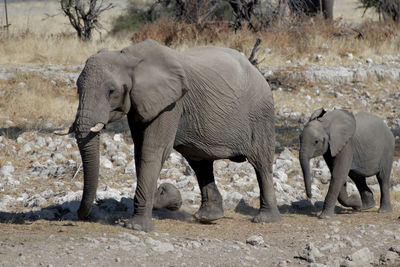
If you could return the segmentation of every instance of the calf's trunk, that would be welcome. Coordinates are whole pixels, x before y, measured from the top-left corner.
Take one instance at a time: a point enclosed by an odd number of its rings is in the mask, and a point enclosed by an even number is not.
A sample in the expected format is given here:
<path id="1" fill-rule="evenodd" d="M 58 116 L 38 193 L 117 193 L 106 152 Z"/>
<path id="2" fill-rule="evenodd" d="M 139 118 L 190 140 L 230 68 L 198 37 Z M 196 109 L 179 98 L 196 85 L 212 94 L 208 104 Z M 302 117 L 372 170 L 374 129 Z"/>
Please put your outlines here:
<path id="1" fill-rule="evenodd" d="M 310 172 L 310 160 L 309 158 L 305 156 L 300 154 L 300 162 L 303 174 L 307 197 L 310 198 L 312 197 L 312 189 L 311 191 L 312 178 Z"/>

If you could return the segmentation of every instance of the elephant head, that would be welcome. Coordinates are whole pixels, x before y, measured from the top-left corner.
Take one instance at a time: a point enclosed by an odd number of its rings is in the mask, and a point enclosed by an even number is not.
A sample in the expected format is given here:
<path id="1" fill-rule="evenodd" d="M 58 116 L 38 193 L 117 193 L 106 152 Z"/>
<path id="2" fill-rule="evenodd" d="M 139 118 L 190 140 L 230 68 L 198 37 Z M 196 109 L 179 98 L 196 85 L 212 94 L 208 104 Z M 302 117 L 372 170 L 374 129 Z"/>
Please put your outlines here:
<path id="1" fill-rule="evenodd" d="M 180 192 L 173 184 L 167 183 L 162 183 L 158 188 L 156 193 L 155 193 L 153 205 L 153 209 L 156 210 L 164 208 L 174 211 L 174 210 L 178 210 L 181 206 L 182 204 L 182 200 Z"/>
<path id="2" fill-rule="evenodd" d="M 87 218 L 96 194 L 99 170 L 99 133 L 105 125 L 121 118 L 128 113 L 139 123 L 148 123 L 184 95 L 185 91 L 185 73 L 179 61 L 177 52 L 163 46 L 152 40 L 148 40 L 118 51 L 101 51 L 89 58 L 77 81 L 79 104 L 75 120 L 69 129 L 58 132 L 62 134 L 74 131 L 82 159 L 84 174 L 84 186 L 82 199 L 78 214 L 79 218 Z"/>
<path id="3" fill-rule="evenodd" d="M 329 153 L 329 156 L 334 157 L 340 152 L 354 134 L 355 133 L 356 123 L 354 116 L 350 113 L 344 110 L 334 110 L 328 113 L 322 108 L 313 112 L 308 123 L 306 124 L 300 137 L 300 147 L 299 158 L 303 174 L 306 190 L 307 197 L 312 198 L 311 187 L 311 182 L 312 180 L 310 172 L 310 159 Z"/>

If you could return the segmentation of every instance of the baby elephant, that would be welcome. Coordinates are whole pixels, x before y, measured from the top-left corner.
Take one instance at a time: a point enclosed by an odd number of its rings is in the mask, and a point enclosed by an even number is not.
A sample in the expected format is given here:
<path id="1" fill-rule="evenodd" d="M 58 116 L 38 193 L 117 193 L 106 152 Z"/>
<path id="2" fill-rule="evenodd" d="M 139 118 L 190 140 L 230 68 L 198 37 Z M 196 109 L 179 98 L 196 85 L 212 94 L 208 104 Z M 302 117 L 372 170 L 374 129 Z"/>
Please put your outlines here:
<path id="1" fill-rule="evenodd" d="M 389 192 L 391 171 L 394 154 L 394 136 L 383 121 L 376 116 L 368 113 L 362 112 L 354 116 L 348 111 L 336 109 L 328 113 L 322 108 L 313 112 L 300 137 L 300 149 L 299 158 L 303 173 L 307 197 L 312 198 L 311 190 L 310 159 L 322 155 L 331 173 L 331 181 L 320 218 L 329 218 L 333 216 L 336 199 L 344 206 L 359 210 L 374 207 L 375 203 L 372 192 L 366 184 L 366 177 L 376 175 L 380 186 L 381 195 L 379 212 L 388 212 L 392 211 Z M 346 190 L 346 183 L 347 175 L 353 180 L 359 191 L 361 198 L 357 195 L 348 196 Z"/>
<path id="2" fill-rule="evenodd" d="M 158 210 L 164 208 L 174 211 L 179 210 L 182 204 L 182 200 L 180 192 L 173 184 L 169 183 L 162 183 L 158 188 L 156 192 L 155 193 L 153 203 L 153 210 Z"/>

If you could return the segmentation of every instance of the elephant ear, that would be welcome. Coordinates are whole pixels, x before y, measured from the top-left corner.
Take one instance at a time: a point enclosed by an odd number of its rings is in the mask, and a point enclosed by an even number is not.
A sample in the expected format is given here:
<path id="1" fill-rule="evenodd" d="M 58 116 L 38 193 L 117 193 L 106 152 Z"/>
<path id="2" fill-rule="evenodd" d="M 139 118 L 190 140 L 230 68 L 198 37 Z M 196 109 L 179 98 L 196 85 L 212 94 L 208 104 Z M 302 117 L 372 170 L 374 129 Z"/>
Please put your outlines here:
<path id="1" fill-rule="evenodd" d="M 349 140 L 351 138 L 354 136 L 356 128 L 356 121 L 352 113 L 344 110 L 335 110 L 328 113 L 325 117 L 323 124 L 328 124 L 329 143 L 330 145 L 331 155 L 334 157 L 342 150 Z"/>
<path id="2" fill-rule="evenodd" d="M 310 119 L 308 120 L 311 121 L 322 117 L 326 112 L 324 109 L 325 108 L 320 108 L 312 112 Z"/>
<path id="3" fill-rule="evenodd" d="M 161 45 L 154 41 L 148 40 L 129 47 L 125 52 L 141 59 L 139 63 L 135 66 L 133 75 L 134 85 L 130 95 L 133 106 L 144 122 L 150 121 L 163 111 L 167 109 L 171 106 L 185 94 L 187 86 L 186 76 L 180 61 L 178 52 Z"/>

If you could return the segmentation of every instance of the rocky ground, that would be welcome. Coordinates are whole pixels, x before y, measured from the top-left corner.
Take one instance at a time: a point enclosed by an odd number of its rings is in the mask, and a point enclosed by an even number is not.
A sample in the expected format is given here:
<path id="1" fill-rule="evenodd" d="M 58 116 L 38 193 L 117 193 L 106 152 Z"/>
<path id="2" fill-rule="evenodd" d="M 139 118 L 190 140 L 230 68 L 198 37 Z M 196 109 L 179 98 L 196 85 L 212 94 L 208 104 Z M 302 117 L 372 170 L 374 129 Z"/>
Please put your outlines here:
<path id="1" fill-rule="evenodd" d="M 60 137 L 50 133 L 58 127 L 49 121 L 38 128 L 25 129 L 3 113 L 0 119 L 0 266 L 155 266 L 195 265 L 212 266 L 337 266 L 400 265 L 400 161 L 399 157 L 400 113 L 399 93 L 400 83 L 400 58 L 392 57 L 378 64 L 371 61 L 354 63 L 344 66 L 305 66 L 298 62 L 287 66 L 262 68 L 274 91 L 276 107 L 276 156 L 274 164 L 274 182 L 278 204 L 282 215 L 281 222 L 266 224 L 254 224 L 249 221 L 257 213 L 259 191 L 254 171 L 249 163 L 235 163 L 225 160 L 216 161 L 214 165 L 216 180 L 224 199 L 225 217 L 212 224 L 199 224 L 190 216 L 199 208 L 200 194 L 194 174 L 180 154 L 173 152 L 161 171 L 159 183 L 171 182 L 180 190 L 183 200 L 182 209 L 174 212 L 163 210 L 154 212 L 156 229 L 153 233 L 136 232 L 122 227 L 126 219 L 133 211 L 133 198 L 136 185 L 135 167 L 133 160 L 134 146 L 123 121 L 112 126 L 101 137 L 101 169 L 96 201 L 91 213 L 93 222 L 77 221 L 76 211 L 81 197 L 83 184 L 80 156 L 73 136 Z M 396 159 L 393 165 L 391 194 L 394 211 L 389 214 L 378 214 L 377 207 L 363 212 L 355 212 L 337 205 L 335 218 L 328 220 L 318 219 L 329 182 L 329 171 L 321 157 L 313 160 L 313 200 L 305 200 L 304 184 L 298 159 L 298 135 L 312 110 L 321 106 L 330 109 L 336 107 L 350 108 L 354 111 L 367 110 L 383 117 L 396 137 Z M 0 80 L 12 79 L 18 71 L 38 73 L 46 79 L 62 80 L 72 85 L 79 71 L 79 66 L 26 66 L 22 68 L 0 68 Z M 367 180 L 379 204 L 379 186 L 372 176 Z M 355 187 L 349 182 L 348 193 L 357 193 Z"/>

